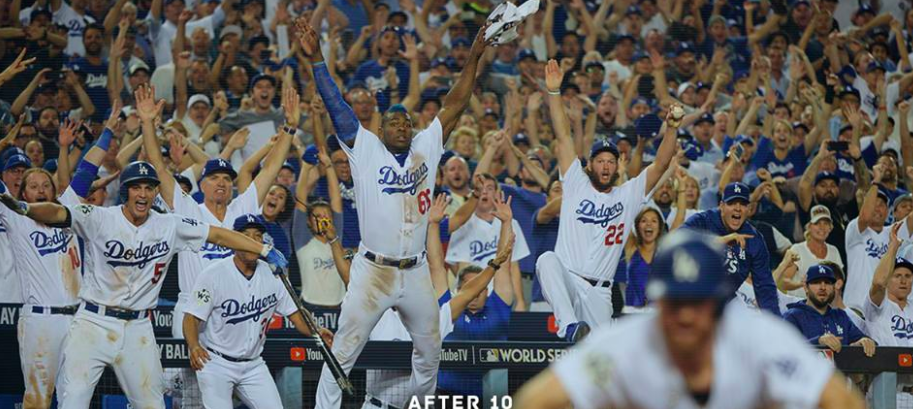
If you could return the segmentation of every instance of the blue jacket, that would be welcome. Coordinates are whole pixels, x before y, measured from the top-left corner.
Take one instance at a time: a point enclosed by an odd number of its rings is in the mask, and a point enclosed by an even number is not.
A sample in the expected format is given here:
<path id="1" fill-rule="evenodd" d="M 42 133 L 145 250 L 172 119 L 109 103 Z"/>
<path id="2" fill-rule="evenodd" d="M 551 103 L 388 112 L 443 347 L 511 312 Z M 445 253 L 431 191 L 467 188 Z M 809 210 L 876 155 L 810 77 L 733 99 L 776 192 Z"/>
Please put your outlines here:
<path id="1" fill-rule="evenodd" d="M 827 332 L 842 338 L 841 345 L 849 345 L 866 336 L 852 321 L 845 310 L 828 307 L 824 315 L 802 301 L 788 305 L 788 311 L 784 314 L 784 318 L 799 329 L 812 345 L 819 345 L 819 338 Z"/>
<path id="2" fill-rule="evenodd" d="M 737 288 L 751 275 L 757 300 L 760 308 L 780 316 L 777 291 L 771 272 L 769 263 L 770 257 L 762 236 L 751 224 L 746 222 L 742 226 L 737 233 L 754 236 L 747 240 L 747 249 L 743 249 L 735 243 L 728 244 L 726 248 L 726 268 L 733 280 L 733 289 Z M 683 227 L 707 232 L 714 235 L 723 236 L 731 233 L 723 223 L 721 214 L 719 209 L 712 209 L 695 214 L 686 220 Z"/>

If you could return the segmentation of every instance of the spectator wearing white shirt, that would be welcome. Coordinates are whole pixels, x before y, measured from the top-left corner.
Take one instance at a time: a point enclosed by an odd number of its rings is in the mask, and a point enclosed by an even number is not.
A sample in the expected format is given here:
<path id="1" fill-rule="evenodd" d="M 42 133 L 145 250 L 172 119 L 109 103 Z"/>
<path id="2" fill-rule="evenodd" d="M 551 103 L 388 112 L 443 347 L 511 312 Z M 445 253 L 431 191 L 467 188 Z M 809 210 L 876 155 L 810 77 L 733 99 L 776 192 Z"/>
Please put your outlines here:
<path id="1" fill-rule="evenodd" d="M 864 310 L 869 334 L 882 346 L 913 346 L 913 311 L 909 301 L 913 279 L 913 263 L 903 258 L 896 257 L 902 242 L 898 235 L 904 224 L 897 224 L 891 229 L 885 229 L 889 236 L 889 241 L 886 252 L 877 266 L 867 294 Z"/>
<path id="2" fill-rule="evenodd" d="M 823 261 L 829 261 L 837 265 L 842 269 L 844 268 L 838 249 L 825 241 L 833 229 L 833 222 L 830 212 L 826 206 L 816 205 L 810 211 L 811 220 L 805 226 L 805 241 L 791 246 L 790 250 L 799 257 L 797 264 L 799 275 L 804 274 L 811 266 L 819 264 Z M 805 291 L 802 283 L 806 280 L 803 275 L 785 283 L 788 294 L 800 298 L 805 297 Z"/>
<path id="3" fill-rule="evenodd" d="M 845 241 L 848 265 L 847 274 L 847 285 L 845 295 L 846 304 L 850 307 L 862 311 L 866 302 L 866 294 L 870 287 L 875 268 L 887 251 L 890 231 L 885 228 L 888 212 L 888 194 L 877 186 L 881 179 L 880 165 L 875 167 L 875 174 L 873 183 L 866 193 L 859 216 L 847 225 Z"/>

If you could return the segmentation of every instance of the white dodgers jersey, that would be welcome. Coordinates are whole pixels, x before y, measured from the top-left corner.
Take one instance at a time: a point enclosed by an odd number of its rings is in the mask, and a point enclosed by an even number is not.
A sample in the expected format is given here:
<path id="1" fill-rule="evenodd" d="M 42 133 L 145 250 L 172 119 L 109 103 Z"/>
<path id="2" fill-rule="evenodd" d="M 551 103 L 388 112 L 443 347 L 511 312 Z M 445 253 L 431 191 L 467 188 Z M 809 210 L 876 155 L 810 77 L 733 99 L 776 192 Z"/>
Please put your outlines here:
<path id="1" fill-rule="evenodd" d="M 0 303 L 22 303 L 23 301 L 21 292 L 20 279 L 17 272 L 14 267 L 14 263 L 8 262 L 2 262 L 0 265 Z M 13 260 L 13 251 L 9 236 L 8 228 L 4 222 L 0 219 L 0 260 Z"/>
<path id="2" fill-rule="evenodd" d="M 203 203 L 198 203 L 189 195 L 183 192 L 179 186 L 175 187 L 172 201 L 175 214 L 195 219 L 212 226 L 222 227 L 231 230 L 232 224 L 237 217 L 247 214 L 259 214 L 257 186 L 252 182 L 246 191 L 231 201 L 227 207 L 224 219 L 220 221 Z M 178 274 L 180 294 L 181 299 L 186 301 L 199 273 L 216 262 L 229 257 L 234 253 L 231 249 L 209 242 L 204 242 L 202 247 L 192 252 L 183 252 L 178 258 Z"/>
<path id="3" fill-rule="evenodd" d="M 25 304 L 57 307 L 77 305 L 83 271 L 81 252 L 78 238 L 68 229 L 55 228 L 40 224 L 29 218 L 14 212 L 4 206 L 0 206 L 0 223 L 6 226 L 13 256 L 2 263 L 12 265 L 19 278 L 22 299 Z M 75 205 L 79 204 L 75 194 L 68 188 L 66 193 L 59 198 L 62 204 Z"/>
<path id="4" fill-rule="evenodd" d="M 92 269 L 85 274 L 80 296 L 84 300 L 106 306 L 132 310 L 150 309 L 156 307 L 167 266 L 174 254 L 181 251 L 197 251 L 209 235 L 209 226 L 197 220 L 172 214 L 161 214 L 151 211 L 147 220 L 141 226 L 135 226 L 126 219 L 121 206 L 105 208 L 82 204 L 75 206 L 67 206 L 72 220 L 71 227 L 78 236 L 83 238 L 88 248 L 86 255 L 92 258 Z"/>
<path id="5" fill-rule="evenodd" d="M 623 320 L 614 325 L 598 329 L 554 365 L 553 369 L 577 409 L 602 408 L 675 409 L 745 409 L 761 407 L 817 408 L 822 391 L 833 374 L 833 364 L 819 356 L 797 330 L 778 317 L 747 312 L 740 302 L 729 303 L 718 326 L 713 344 L 713 379 L 707 404 L 701 407 L 689 392 L 684 378 L 671 361 L 660 327 L 658 314 L 650 313 Z"/>
<path id="6" fill-rule="evenodd" d="M 913 347 L 913 306 L 908 298 L 906 307 L 902 309 L 898 304 L 890 300 L 886 293 L 879 307 L 872 302 L 870 297 L 866 297 L 865 307 L 863 311 L 866 321 L 866 331 L 879 346 Z"/>
<path id="7" fill-rule="evenodd" d="M 490 223 L 473 214 L 467 222 L 451 235 L 451 239 L 447 249 L 446 261 L 451 264 L 463 262 L 484 268 L 490 260 L 494 259 L 497 252 L 498 242 L 500 237 L 501 221 L 495 217 Z M 520 226 L 516 220 L 511 220 L 513 232 L 515 232 L 515 241 L 511 261 L 518 261 L 528 256 L 530 252 Z"/>
<path id="8" fill-rule="evenodd" d="M 248 279 L 234 264 L 234 256 L 217 261 L 202 272 L 195 283 L 191 300 L 186 307 L 185 313 L 193 315 L 206 323 L 200 339 L 203 346 L 225 355 L 242 359 L 254 359 L 260 356 L 265 342 L 265 335 L 274 312 L 287 316 L 299 311 L 279 278 L 272 274 L 266 261 L 258 260 L 254 274 Z"/>
<path id="9" fill-rule="evenodd" d="M 576 159 L 561 178 L 563 185 L 563 200 L 561 205 L 559 230 L 555 248 L 556 254 L 567 269 L 578 275 L 597 280 L 613 280 L 617 266 L 623 254 L 625 243 L 631 232 L 635 230 L 634 220 L 645 204 L 646 171 L 641 172 L 639 176 L 613 189 L 608 193 L 603 193 L 596 190 L 581 165 Z"/>
<path id="10" fill-rule="evenodd" d="M 359 207 L 358 218 L 362 244 L 366 249 L 388 257 L 402 258 L 420 255 L 425 249 L 425 241 L 427 230 L 427 213 L 431 206 L 438 163 L 443 153 L 442 138 L 442 125 L 437 117 L 428 127 L 413 138 L 410 149 L 402 166 L 377 136 L 359 125 L 353 149 L 340 140 L 340 144 L 347 155 L 352 169 L 356 200 Z"/>

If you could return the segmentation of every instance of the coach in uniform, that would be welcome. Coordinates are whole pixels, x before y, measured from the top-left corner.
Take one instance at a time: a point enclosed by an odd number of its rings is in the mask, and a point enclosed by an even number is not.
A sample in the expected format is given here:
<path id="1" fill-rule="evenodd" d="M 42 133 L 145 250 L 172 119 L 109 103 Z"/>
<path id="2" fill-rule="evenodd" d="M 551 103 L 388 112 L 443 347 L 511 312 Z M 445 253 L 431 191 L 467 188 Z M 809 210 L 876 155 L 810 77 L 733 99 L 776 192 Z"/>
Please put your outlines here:
<path id="1" fill-rule="evenodd" d="M 684 222 L 683 227 L 691 229 L 704 231 L 717 236 L 719 241 L 726 244 L 726 259 L 725 268 L 734 284 L 732 288 L 735 289 L 751 275 L 754 290 L 759 308 L 781 316 L 778 299 L 777 289 L 773 279 L 770 267 L 770 257 L 762 236 L 751 224 L 747 222 L 751 190 L 747 185 L 737 182 L 726 185 L 718 209 L 712 209 L 694 215 Z"/>
<path id="2" fill-rule="evenodd" d="M 711 237 L 690 230 L 677 230 L 662 240 L 653 263 L 653 275 L 648 285 L 648 295 L 657 302 L 658 312 L 629 318 L 613 326 L 598 330 L 566 356 L 526 384 L 517 394 L 515 409 L 560 409 L 572 405 L 578 409 L 602 408 L 606 407 L 650 409 L 684 408 L 731 409 L 754 408 L 762 403 L 776 407 L 865 408 L 861 396 L 847 388 L 845 377 L 834 371 L 833 365 L 820 357 L 790 325 L 766 314 L 750 314 L 738 303 L 724 304 L 732 293 L 733 280 L 727 280 L 724 272 L 725 250 Z"/>
<path id="3" fill-rule="evenodd" d="M 201 272 L 194 286 L 192 300 L 187 306 L 183 321 L 184 334 L 190 353 L 190 362 L 193 369 L 199 371 L 197 376 L 204 406 L 208 408 L 231 408 L 233 391 L 252 409 L 273 409 L 282 407 L 280 396 L 269 370 L 261 357 L 267 329 L 274 312 L 287 316 L 301 334 L 312 337 L 311 332 L 282 282 L 272 274 L 267 263 L 259 259 L 259 254 L 248 252 L 236 252 L 233 257 L 220 260 Z M 262 244 L 266 227 L 262 216 L 249 214 L 236 217 L 232 229 Z M 320 334 L 328 344 L 332 345 L 332 332 L 320 328 Z M 201 336 L 200 325 L 206 323 Z"/>

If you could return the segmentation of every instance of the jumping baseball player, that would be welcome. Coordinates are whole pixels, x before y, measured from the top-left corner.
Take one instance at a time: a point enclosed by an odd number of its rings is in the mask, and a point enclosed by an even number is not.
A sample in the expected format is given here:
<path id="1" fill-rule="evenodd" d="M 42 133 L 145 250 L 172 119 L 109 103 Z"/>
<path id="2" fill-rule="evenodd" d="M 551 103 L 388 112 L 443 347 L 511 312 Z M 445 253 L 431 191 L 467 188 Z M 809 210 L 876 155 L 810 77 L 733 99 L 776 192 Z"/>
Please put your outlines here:
<path id="1" fill-rule="evenodd" d="M 683 227 L 690 229 L 699 230 L 718 236 L 718 240 L 726 245 L 726 269 L 729 279 L 733 281 L 733 289 L 738 288 L 750 275 L 756 301 L 760 308 L 779 316 L 781 315 L 778 294 L 769 263 L 770 257 L 762 236 L 751 224 L 747 222 L 751 190 L 747 185 L 734 181 L 725 187 L 718 209 L 707 210 L 694 215 L 684 222 Z"/>
<path id="2" fill-rule="evenodd" d="M 820 357 L 792 326 L 766 314 L 751 314 L 738 302 L 726 304 L 732 293 L 732 281 L 726 279 L 724 249 L 711 236 L 685 229 L 675 231 L 663 240 L 654 259 L 648 294 L 655 301 L 659 311 L 626 319 L 611 327 L 597 330 L 587 340 L 528 383 L 518 392 L 514 407 L 522 409 L 594 408 L 683 409 L 735 409 L 765 407 L 816 408 L 864 408 L 861 395 L 847 387 L 845 378 L 834 370 L 833 365 Z"/>
<path id="3" fill-rule="evenodd" d="M 554 252 L 543 253 L 537 261 L 537 272 L 544 296 L 554 310 L 559 335 L 570 341 L 578 341 L 588 333 L 591 325 L 598 326 L 610 322 L 612 316 L 611 289 L 626 240 L 634 229 L 634 219 L 644 205 L 647 196 L 671 163 L 676 145 L 676 134 L 680 119 L 673 119 L 671 110 L 665 124 L 665 132 L 654 162 L 639 175 L 617 187 L 619 151 L 613 143 L 600 140 L 593 144 L 585 167 L 576 156 L 567 116 L 559 90 L 563 75 L 556 61 L 550 60 L 546 68 L 546 83 L 553 126 L 559 145 L 557 153 L 563 190 L 558 236 Z"/>
<path id="4" fill-rule="evenodd" d="M 283 256 L 269 246 L 258 243 L 238 233 L 202 223 L 190 218 L 153 212 L 150 208 L 159 184 L 154 168 L 146 162 L 134 162 L 127 166 L 120 175 L 120 192 L 124 206 L 101 208 L 89 205 L 63 206 L 49 202 L 30 204 L 18 201 L 7 194 L 0 195 L 0 200 L 7 207 L 44 225 L 70 229 L 86 242 L 88 256 L 93 258 L 92 270 L 86 271 L 79 295 L 81 302 L 64 344 L 60 408 L 88 408 L 96 385 L 105 366 L 112 366 L 120 384 L 134 407 L 164 408 L 162 368 L 148 311 L 155 307 L 169 261 L 177 251 L 199 249 L 206 240 L 232 249 L 258 253 L 277 265 L 287 264 Z"/>
<path id="5" fill-rule="evenodd" d="M 247 406 L 253 409 L 269 409 L 282 408 L 282 403 L 275 383 L 265 363 L 261 357 L 267 329 L 274 312 L 287 316 L 301 334 L 311 337 L 311 332 L 280 279 L 274 276 L 266 262 L 259 259 L 259 253 L 238 252 L 232 257 L 219 260 L 200 273 L 194 285 L 192 300 L 187 305 L 182 325 L 190 352 L 191 367 L 196 370 L 203 403 L 206 408 L 233 408 L 233 390 Z M 233 223 L 233 229 L 258 242 L 262 242 L 266 227 L 261 216 L 248 214 L 237 217 Z M 321 335 L 327 343 L 332 344 L 332 332 L 321 328 Z M 200 331 L 203 321 L 206 326 Z"/>
<path id="6" fill-rule="evenodd" d="M 420 396 L 431 395 L 435 389 L 441 343 L 436 302 L 424 257 L 427 228 L 427 213 L 432 204 L 435 176 L 445 143 L 469 101 L 479 60 L 487 45 L 481 29 L 471 49 L 466 68 L 445 98 L 440 112 L 430 126 L 413 137 L 413 122 L 407 110 L 402 105 L 394 105 L 384 114 L 380 128 L 372 131 L 361 126 L 352 109 L 342 98 L 323 61 L 318 35 L 305 19 L 298 19 L 299 42 L 313 65 L 315 82 L 336 129 L 339 142 L 348 157 L 352 169 L 362 243 L 352 263 L 350 283 L 340 314 L 337 338 L 332 350 L 345 372 L 350 371 L 375 325 L 385 310 L 395 306 L 401 313 L 414 345 L 412 372 L 408 394 Z M 328 367 L 324 366 L 317 391 L 317 408 L 339 408 L 341 392 Z"/>

